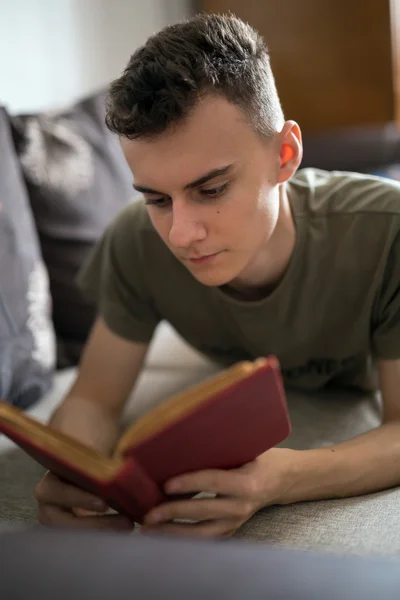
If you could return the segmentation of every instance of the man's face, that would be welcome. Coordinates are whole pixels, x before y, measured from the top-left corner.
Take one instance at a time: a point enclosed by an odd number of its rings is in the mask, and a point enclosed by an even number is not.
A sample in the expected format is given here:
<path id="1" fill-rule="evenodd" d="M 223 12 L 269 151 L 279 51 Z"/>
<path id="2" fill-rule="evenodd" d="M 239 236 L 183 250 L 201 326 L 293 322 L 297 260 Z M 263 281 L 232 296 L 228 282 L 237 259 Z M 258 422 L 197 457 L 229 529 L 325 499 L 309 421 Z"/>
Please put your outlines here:
<path id="1" fill-rule="evenodd" d="M 150 218 L 155 229 L 170 250 L 201 283 L 210 286 L 219 286 L 241 280 L 257 261 L 260 252 L 264 252 L 278 219 L 279 207 L 278 181 L 280 164 L 278 146 L 274 139 L 262 140 L 253 130 L 240 110 L 223 98 L 208 96 L 201 101 L 187 120 L 152 140 L 121 140 L 122 149 L 134 176 L 135 186 L 145 197 Z"/>

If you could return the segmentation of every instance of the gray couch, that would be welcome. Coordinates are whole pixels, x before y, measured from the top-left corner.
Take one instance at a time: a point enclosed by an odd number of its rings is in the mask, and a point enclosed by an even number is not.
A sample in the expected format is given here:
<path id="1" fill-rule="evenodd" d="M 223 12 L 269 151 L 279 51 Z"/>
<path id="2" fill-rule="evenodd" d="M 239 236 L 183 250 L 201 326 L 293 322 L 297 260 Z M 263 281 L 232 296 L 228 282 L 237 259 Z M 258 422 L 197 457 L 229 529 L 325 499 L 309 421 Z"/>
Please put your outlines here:
<path id="1" fill-rule="evenodd" d="M 74 275 L 112 216 L 131 199 L 131 178 L 117 143 L 104 128 L 104 94 L 100 93 L 59 114 L 17 116 L 10 120 L 14 147 L 8 139 L 8 154 L 15 152 L 14 167 L 19 160 L 21 171 L 19 194 L 25 198 L 26 210 L 31 210 L 30 222 L 36 227 L 44 264 L 48 268 L 54 331 L 57 343 L 57 370 L 53 372 L 47 363 L 46 379 L 51 376 L 53 385 L 38 402 L 27 408 L 29 413 L 45 422 L 74 380 L 77 361 L 94 313 L 81 297 L 74 283 Z M 345 553 L 390 555 L 400 553 L 400 488 L 353 499 L 303 503 L 290 506 L 268 508 L 259 512 L 237 532 L 236 538 L 271 543 L 277 546 Z M 299 449 L 318 447 L 348 439 L 379 424 L 379 397 L 329 393 L 310 396 L 289 394 L 288 400 L 293 430 L 285 445 Z M 135 418 L 171 394 L 216 372 L 217 367 L 185 344 L 165 322 L 158 330 L 144 371 L 126 408 L 125 421 Z M 36 506 L 33 494 L 34 486 L 42 474 L 41 468 L 6 439 L 0 436 L 0 522 L 2 527 L 30 526 L 36 523 Z M 374 146 L 374 131 L 366 136 L 353 136 L 352 158 L 368 145 L 367 157 L 359 169 L 384 168 L 383 161 L 394 161 L 399 154 L 399 135 L 392 130 L 389 136 L 385 129 Z M 318 164 L 318 156 L 324 161 L 322 140 L 309 141 L 305 156 L 306 163 L 314 156 L 314 166 L 335 168 L 335 156 L 325 157 L 325 162 Z M 26 390 L 27 381 L 14 381 L 10 391 L 17 389 L 16 402 Z M 348 147 L 348 138 L 335 140 L 338 157 L 343 161 L 341 146 Z M 28 371 L 25 366 L 12 375 L 21 380 Z M 21 365 L 28 364 L 32 357 L 20 355 Z M 26 257 L 26 248 L 22 247 L 18 256 Z M 313 155 L 313 143 L 322 151 Z M 10 345 L 6 339 L 3 347 L 7 350 Z M 371 151 L 375 147 L 379 149 L 377 156 Z M 390 153 L 383 152 L 390 145 Z M 0 338 L 0 365 L 2 360 Z M 81 167 L 86 164 L 87 172 Z"/>

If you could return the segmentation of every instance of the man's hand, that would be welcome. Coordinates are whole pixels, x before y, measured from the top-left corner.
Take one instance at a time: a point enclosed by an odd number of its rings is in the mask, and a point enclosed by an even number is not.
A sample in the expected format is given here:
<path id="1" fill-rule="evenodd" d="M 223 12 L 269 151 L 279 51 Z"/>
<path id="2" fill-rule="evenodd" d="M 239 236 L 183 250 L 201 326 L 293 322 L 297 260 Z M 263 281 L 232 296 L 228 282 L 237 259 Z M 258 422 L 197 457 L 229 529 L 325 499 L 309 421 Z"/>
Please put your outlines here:
<path id="1" fill-rule="evenodd" d="M 38 516 L 39 522 L 45 525 L 98 529 L 129 530 L 133 529 L 134 525 L 127 517 L 116 515 L 105 515 L 108 508 L 104 501 L 72 485 L 64 483 L 54 475 L 47 473 L 36 487 L 35 494 L 39 505 L 38 510 Z"/>
<path id="2" fill-rule="evenodd" d="M 258 457 L 255 461 L 239 469 L 228 471 L 206 471 L 184 475 L 167 483 L 166 490 L 167 494 L 210 492 L 218 496 L 213 499 L 197 499 L 168 502 L 155 508 L 146 515 L 144 531 L 150 531 L 202 537 L 219 537 L 231 535 L 261 507 L 274 504 L 288 504 L 297 502 L 357 496 L 378 491 L 400 485 L 400 360 L 378 362 L 382 403 L 382 426 L 342 443 L 317 449 L 306 450 L 272 449 Z M 196 521 L 192 524 L 179 524 L 171 521 L 185 519 Z M 171 486 L 180 482 L 180 489 Z"/>
<path id="3" fill-rule="evenodd" d="M 96 321 L 84 350 L 77 378 L 68 394 L 51 419 L 51 426 L 108 456 L 112 455 L 113 450 L 120 434 L 120 417 L 127 398 L 134 385 L 143 363 L 147 349 L 147 345 L 127 341 L 114 334 L 100 317 Z M 124 516 L 105 514 L 109 509 L 102 500 L 70 484 L 66 483 L 48 472 L 36 486 L 35 495 L 38 502 L 38 519 L 44 525 L 66 526 L 101 529 L 133 529 L 133 523 Z"/>
<path id="4" fill-rule="evenodd" d="M 202 498 L 167 502 L 151 510 L 146 516 L 142 532 L 162 533 L 210 538 L 230 536 L 257 511 L 264 506 L 280 503 L 281 497 L 290 484 L 290 468 L 292 451 L 285 449 L 272 449 L 240 468 L 227 471 L 221 470 L 207 470 L 183 475 L 170 480 L 165 487 L 166 494 L 206 493 L 216 494 L 215 498 Z M 170 521 L 183 519 L 197 522 L 194 523 L 174 523 Z"/>

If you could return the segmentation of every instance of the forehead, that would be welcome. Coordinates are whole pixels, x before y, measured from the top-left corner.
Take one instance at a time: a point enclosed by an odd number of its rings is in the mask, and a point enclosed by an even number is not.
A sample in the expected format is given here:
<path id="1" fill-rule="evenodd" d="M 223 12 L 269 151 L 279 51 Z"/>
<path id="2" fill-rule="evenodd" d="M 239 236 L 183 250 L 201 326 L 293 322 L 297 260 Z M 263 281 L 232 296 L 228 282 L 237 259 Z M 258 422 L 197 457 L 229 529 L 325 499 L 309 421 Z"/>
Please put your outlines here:
<path id="1" fill-rule="evenodd" d="M 242 156 L 248 155 L 251 145 L 257 143 L 259 139 L 254 132 L 243 113 L 236 107 L 223 98 L 217 97 L 207 97 L 200 102 L 187 119 L 152 140 L 132 140 L 122 139 L 121 144 L 125 157 L 133 173 L 136 182 L 148 185 L 174 185 L 174 183 L 187 183 L 205 172 L 233 162 L 240 162 Z"/>

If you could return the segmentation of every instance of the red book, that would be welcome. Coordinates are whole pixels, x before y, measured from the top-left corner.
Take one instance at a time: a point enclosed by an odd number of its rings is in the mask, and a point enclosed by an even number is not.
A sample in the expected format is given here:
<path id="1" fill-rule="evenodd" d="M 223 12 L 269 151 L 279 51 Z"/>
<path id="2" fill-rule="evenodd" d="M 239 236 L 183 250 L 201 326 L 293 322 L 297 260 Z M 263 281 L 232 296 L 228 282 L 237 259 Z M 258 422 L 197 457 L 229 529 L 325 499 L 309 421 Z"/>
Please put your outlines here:
<path id="1" fill-rule="evenodd" d="M 291 431 L 283 383 L 277 358 L 271 357 L 238 363 L 204 382 L 172 397 L 136 421 L 123 433 L 112 457 L 108 457 L 48 425 L 42 424 L 6 402 L 0 402 L 0 431 L 11 439 L 45 468 L 62 478 L 104 499 L 110 507 L 139 523 L 150 509 L 168 499 L 163 490 L 164 483 L 173 476 L 204 469 L 230 469 L 240 467 L 285 439 Z"/>

